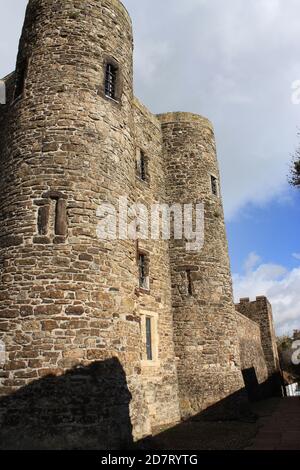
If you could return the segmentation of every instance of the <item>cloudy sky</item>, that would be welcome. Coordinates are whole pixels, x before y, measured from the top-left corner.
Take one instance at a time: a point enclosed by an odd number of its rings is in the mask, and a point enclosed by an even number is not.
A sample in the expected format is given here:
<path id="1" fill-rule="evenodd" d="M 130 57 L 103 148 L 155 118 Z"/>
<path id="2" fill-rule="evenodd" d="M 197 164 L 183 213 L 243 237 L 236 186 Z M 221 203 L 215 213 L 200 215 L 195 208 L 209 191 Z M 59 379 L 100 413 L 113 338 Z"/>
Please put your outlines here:
<path id="1" fill-rule="evenodd" d="M 300 326 L 300 192 L 289 188 L 287 181 L 290 158 L 297 143 L 297 129 L 300 125 L 300 106 L 292 103 L 292 84 L 300 79 L 300 4 L 298 0 L 137 0 L 123 0 L 132 17 L 135 34 L 135 93 L 153 112 L 178 111 L 190 111 L 205 115 L 213 121 L 215 127 L 222 178 L 222 184 L 236 297 L 267 295 L 273 304 L 277 331 L 282 334 Z M 26 0 L 0 0 L 1 9 L 0 26 L 0 77 L 13 70 Z"/>

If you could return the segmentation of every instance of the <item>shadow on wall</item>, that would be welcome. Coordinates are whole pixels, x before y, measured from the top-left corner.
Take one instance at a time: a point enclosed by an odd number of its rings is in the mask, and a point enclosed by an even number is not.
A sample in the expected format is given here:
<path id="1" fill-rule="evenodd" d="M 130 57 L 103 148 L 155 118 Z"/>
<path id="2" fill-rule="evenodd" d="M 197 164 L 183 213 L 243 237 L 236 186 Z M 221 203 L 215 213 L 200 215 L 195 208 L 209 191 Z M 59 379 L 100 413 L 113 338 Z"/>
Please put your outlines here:
<path id="1" fill-rule="evenodd" d="M 100 450 L 107 449 L 115 450 L 131 448 L 133 444 L 132 429 L 129 411 L 129 406 L 131 399 L 126 380 L 126 375 L 117 357 L 103 361 L 94 363 L 87 367 L 78 367 L 59 377 L 49 376 L 34 382 L 11 395 L 0 399 L 0 449 L 26 450 L 71 449 L 96 449 Z"/>
<path id="2" fill-rule="evenodd" d="M 282 397 L 280 374 L 270 378 L 260 385 L 256 375 L 255 369 L 253 368 L 242 371 L 244 379 L 245 387 L 222 400 L 196 415 L 184 421 L 170 429 L 159 432 L 158 429 L 155 436 L 144 439 L 137 443 L 138 448 L 156 450 L 222 450 L 227 449 L 232 450 L 243 449 L 249 444 L 249 440 L 257 433 L 257 427 L 256 423 L 258 416 L 254 413 L 250 402 L 255 402 L 274 397 Z"/>
<path id="3" fill-rule="evenodd" d="M 248 399 L 252 402 L 265 399 L 272 397 L 283 397 L 283 392 L 284 386 L 283 379 L 280 373 L 275 373 L 271 376 L 263 383 L 259 384 L 257 377 L 256 372 L 254 367 L 242 370 L 243 380 L 244 378 L 245 387 L 248 397 Z"/>
<path id="4" fill-rule="evenodd" d="M 78 367 L 59 377 L 49 376 L 36 381 L 10 395 L 0 399 L 0 450 L 49 450 L 74 450 L 78 449 L 91 450 L 125 450 L 133 447 L 132 427 L 129 410 L 131 395 L 128 389 L 125 372 L 117 357 L 84 367 Z M 161 433 L 154 438 L 149 438 L 138 443 L 136 447 L 160 449 L 176 448 L 176 436 L 180 436 L 178 449 L 201 449 L 200 445 L 207 433 L 204 423 L 211 422 L 226 421 L 236 422 L 239 428 L 241 422 L 255 422 L 255 416 L 250 409 L 248 398 L 252 401 L 272 396 L 280 396 L 280 388 L 279 378 L 274 377 L 259 385 L 254 368 L 242 371 L 246 387 L 220 401 L 206 410 L 173 428 Z M 201 432 L 197 435 L 197 423 L 202 423 Z M 189 431 L 186 426 L 192 427 Z"/>

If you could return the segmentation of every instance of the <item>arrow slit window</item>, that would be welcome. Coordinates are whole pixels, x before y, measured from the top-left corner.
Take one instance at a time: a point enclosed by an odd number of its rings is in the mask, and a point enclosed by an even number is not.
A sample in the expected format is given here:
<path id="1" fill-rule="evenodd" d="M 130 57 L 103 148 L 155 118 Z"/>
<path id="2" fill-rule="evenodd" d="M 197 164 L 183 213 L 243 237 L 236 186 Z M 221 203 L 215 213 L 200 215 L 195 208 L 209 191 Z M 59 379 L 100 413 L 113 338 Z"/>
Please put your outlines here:
<path id="1" fill-rule="evenodd" d="M 216 176 L 212 175 L 210 175 L 211 185 L 211 190 L 213 195 L 218 197 L 219 195 L 219 189 L 218 180 Z"/>

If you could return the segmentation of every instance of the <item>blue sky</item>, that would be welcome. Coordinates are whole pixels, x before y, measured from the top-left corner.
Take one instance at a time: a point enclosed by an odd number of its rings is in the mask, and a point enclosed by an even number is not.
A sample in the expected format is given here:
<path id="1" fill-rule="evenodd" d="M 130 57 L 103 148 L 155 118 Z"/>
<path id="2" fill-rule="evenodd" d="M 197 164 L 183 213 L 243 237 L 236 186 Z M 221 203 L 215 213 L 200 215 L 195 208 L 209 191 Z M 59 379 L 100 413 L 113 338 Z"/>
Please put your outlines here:
<path id="1" fill-rule="evenodd" d="M 227 229 L 233 277 L 234 290 L 236 299 L 243 297 L 250 297 L 253 301 L 257 295 L 266 295 L 272 303 L 276 329 L 278 334 L 289 334 L 295 329 L 299 329 L 300 319 L 300 252 L 299 247 L 300 191 L 292 188 L 285 188 L 284 197 L 275 197 L 266 203 L 261 205 L 251 203 L 247 204 L 231 219 L 227 223 Z"/>
<path id="2" fill-rule="evenodd" d="M 227 226 L 233 275 L 235 298 L 250 296 L 253 300 L 256 295 L 267 295 L 272 302 L 277 332 L 284 333 L 300 327 L 300 192 L 289 187 L 287 180 L 291 155 L 297 144 L 297 130 L 300 126 L 300 105 L 292 104 L 292 84 L 300 78 L 300 11 L 299 0 L 225 0 L 123 0 L 133 20 L 135 43 L 135 93 L 153 112 L 188 111 L 204 115 L 214 122 L 222 180 L 222 190 Z M 1 9 L 0 26 L 0 76 L 4 76 L 14 68 L 17 47 L 27 0 L 0 0 Z"/>
<path id="3" fill-rule="evenodd" d="M 227 232 L 229 241 L 231 262 L 233 271 L 238 273 L 243 271 L 244 263 L 249 253 L 254 251 L 261 256 L 266 263 L 273 263 L 280 264 L 289 269 L 293 269 L 299 265 L 299 261 L 292 255 L 300 251 L 299 228 L 300 222 L 300 191 L 295 189 L 288 189 L 284 199 L 276 198 L 261 206 L 253 204 L 246 204 L 236 217 L 227 222 Z"/>

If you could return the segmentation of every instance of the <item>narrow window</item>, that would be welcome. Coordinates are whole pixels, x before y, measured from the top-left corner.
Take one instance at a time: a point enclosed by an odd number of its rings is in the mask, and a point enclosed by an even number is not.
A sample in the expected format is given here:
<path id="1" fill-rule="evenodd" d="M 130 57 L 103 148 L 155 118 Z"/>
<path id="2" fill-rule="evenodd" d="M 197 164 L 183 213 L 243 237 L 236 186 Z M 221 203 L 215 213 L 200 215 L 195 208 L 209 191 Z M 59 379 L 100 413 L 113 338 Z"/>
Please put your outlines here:
<path id="1" fill-rule="evenodd" d="M 146 348 L 147 360 L 152 361 L 153 359 L 152 339 L 152 321 L 151 317 L 146 317 Z"/>
<path id="2" fill-rule="evenodd" d="M 218 181 L 216 177 L 212 175 L 211 176 L 211 185 L 212 193 L 213 195 L 218 196 Z"/>
<path id="3" fill-rule="evenodd" d="M 141 288 L 145 288 L 146 282 L 146 258 L 144 254 L 139 254 L 139 285 Z"/>
<path id="4" fill-rule="evenodd" d="M 27 61 L 23 60 L 19 65 L 16 76 L 16 82 L 15 86 L 14 99 L 20 98 L 23 94 L 24 90 L 26 77 L 27 73 Z"/>
<path id="5" fill-rule="evenodd" d="M 187 278 L 188 288 L 188 292 L 189 296 L 192 296 L 193 294 L 193 286 L 192 282 L 191 271 L 189 270 L 187 270 Z"/>
<path id="6" fill-rule="evenodd" d="M 112 99 L 116 99 L 116 95 L 117 75 L 118 71 L 117 67 L 110 63 L 109 62 L 106 66 L 105 81 L 105 95 L 110 98 Z"/>
<path id="7" fill-rule="evenodd" d="M 149 262 L 146 254 L 140 253 L 139 256 L 139 287 L 142 289 L 149 289 Z"/>
<path id="8" fill-rule="evenodd" d="M 137 155 L 136 163 L 137 175 L 138 178 L 143 181 L 148 181 L 148 159 L 144 152 L 142 150 L 138 150 Z"/>
<path id="9" fill-rule="evenodd" d="M 66 236 L 67 234 L 67 207 L 66 200 L 62 199 L 58 199 L 56 203 L 55 214 L 55 234 L 59 236 Z"/>
<path id="10" fill-rule="evenodd" d="M 142 150 L 140 153 L 140 176 L 141 180 L 146 181 L 147 177 L 146 164 L 146 159 L 145 154 Z"/>
<path id="11" fill-rule="evenodd" d="M 64 195 L 62 193 L 53 191 L 49 191 L 43 195 L 42 204 L 38 211 L 38 218 L 37 222 L 38 234 L 41 236 L 46 236 L 57 237 L 54 239 L 58 240 L 61 237 L 67 237 L 68 235 L 67 201 L 64 199 Z"/>
<path id="12" fill-rule="evenodd" d="M 145 311 L 141 311 L 141 331 L 142 348 L 141 351 L 141 364 L 147 367 L 152 366 L 157 366 L 159 362 L 159 345 L 158 322 L 158 314 L 155 312 Z"/>
<path id="13" fill-rule="evenodd" d="M 49 205 L 45 205 L 41 207 L 40 207 L 38 211 L 38 231 L 39 235 L 43 236 L 47 235 L 50 215 L 50 207 Z"/>

